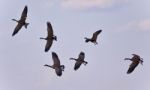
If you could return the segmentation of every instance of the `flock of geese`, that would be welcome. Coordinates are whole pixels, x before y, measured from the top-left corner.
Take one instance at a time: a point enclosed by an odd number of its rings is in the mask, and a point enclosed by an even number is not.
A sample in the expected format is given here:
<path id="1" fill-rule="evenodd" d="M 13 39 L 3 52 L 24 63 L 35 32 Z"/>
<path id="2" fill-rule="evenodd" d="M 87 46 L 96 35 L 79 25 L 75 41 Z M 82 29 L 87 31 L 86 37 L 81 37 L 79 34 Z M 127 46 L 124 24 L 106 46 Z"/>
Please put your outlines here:
<path id="1" fill-rule="evenodd" d="M 47 36 L 46 38 L 40 37 L 40 39 L 43 39 L 47 41 L 45 47 L 45 52 L 48 52 L 50 49 L 54 40 L 57 41 L 57 36 L 55 36 L 53 30 L 52 26 L 50 22 L 47 22 Z M 26 6 L 25 6 L 23 11 L 21 15 L 21 18 L 19 20 L 13 19 L 12 20 L 17 22 L 17 26 L 16 26 L 12 35 L 13 36 L 14 36 L 20 31 L 23 26 L 27 29 L 27 26 L 30 24 L 26 22 L 27 15 L 28 11 L 28 7 Z M 53 65 L 49 65 L 45 64 L 44 66 L 49 67 L 55 69 L 55 71 L 57 75 L 57 76 L 61 76 L 62 75 L 62 71 L 64 71 L 65 67 L 64 65 L 61 65 L 58 55 L 54 52 L 52 52 Z M 131 54 L 134 56 L 131 58 L 126 58 L 123 60 L 129 60 L 133 62 L 130 65 L 128 71 L 127 69 L 127 74 L 129 74 L 134 71 L 134 70 L 138 65 L 140 62 L 142 65 L 143 61 L 143 57 L 142 59 L 139 55 L 135 54 Z M 85 65 L 89 63 L 86 61 L 84 61 L 85 55 L 85 53 L 81 51 L 79 55 L 78 54 L 78 58 L 70 58 L 70 60 L 75 60 L 76 62 L 74 66 L 74 70 L 78 70 L 82 63 L 83 64 Z M 95 45 L 98 44 L 97 39 L 98 35 L 103 31 L 101 30 L 97 30 L 99 31 L 94 32 L 91 38 L 87 38 L 87 37 L 84 38 L 86 43 L 89 42 L 91 42 L 95 44 Z"/>

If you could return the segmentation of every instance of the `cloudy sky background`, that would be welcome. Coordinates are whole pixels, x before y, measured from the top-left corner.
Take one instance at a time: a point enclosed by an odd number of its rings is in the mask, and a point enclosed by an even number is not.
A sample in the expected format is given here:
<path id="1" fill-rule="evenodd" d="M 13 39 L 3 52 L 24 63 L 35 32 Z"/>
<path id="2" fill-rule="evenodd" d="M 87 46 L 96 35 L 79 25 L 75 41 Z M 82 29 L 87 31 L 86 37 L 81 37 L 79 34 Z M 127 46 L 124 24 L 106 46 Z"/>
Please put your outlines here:
<path id="1" fill-rule="evenodd" d="M 150 73 L 149 69 L 150 67 L 150 60 L 149 62 L 150 54 L 150 45 L 149 41 L 150 37 L 150 10 L 149 12 L 150 4 L 150 0 L 42 0 L 12 0 L 14 1 L 6 0 L 0 0 L 0 27 L 1 25 L 0 40 L 1 44 L 0 51 L 0 90 L 61 90 L 128 90 L 150 90 L 150 77 L 149 79 Z M 17 23 L 10 20 L 13 18 L 19 19 L 22 11 L 25 5 L 29 6 L 28 7 L 28 16 L 27 20 L 30 24 L 27 30 L 23 27 L 21 31 L 13 37 L 11 36 L 16 24 Z M 46 21 L 50 21 L 52 25 L 54 30 L 54 34 L 58 37 L 58 41 L 54 42 L 49 52 L 47 53 L 44 52 L 45 42 L 44 40 L 40 40 L 39 37 L 45 37 L 47 32 Z M 62 64 L 66 66 L 64 73 L 61 77 L 56 76 L 53 69 L 47 68 L 42 65 L 47 64 L 53 64 L 51 56 L 51 51 L 55 51 L 58 55 L 60 59 Z M 132 57 L 131 54 L 133 53 L 139 54 L 144 60 L 144 64 L 137 67 L 134 72 L 129 75 L 125 74 L 131 62 L 122 60 L 126 57 Z M 78 71 L 73 71 L 74 63 L 76 62 L 68 60 L 71 57 L 77 57 L 81 50 L 85 52 L 85 60 L 88 61 L 87 66 L 82 65 Z M 91 43 L 84 43 L 84 37 L 91 37 L 92 33 L 100 29 L 104 30 L 98 38 L 98 46 Z"/>

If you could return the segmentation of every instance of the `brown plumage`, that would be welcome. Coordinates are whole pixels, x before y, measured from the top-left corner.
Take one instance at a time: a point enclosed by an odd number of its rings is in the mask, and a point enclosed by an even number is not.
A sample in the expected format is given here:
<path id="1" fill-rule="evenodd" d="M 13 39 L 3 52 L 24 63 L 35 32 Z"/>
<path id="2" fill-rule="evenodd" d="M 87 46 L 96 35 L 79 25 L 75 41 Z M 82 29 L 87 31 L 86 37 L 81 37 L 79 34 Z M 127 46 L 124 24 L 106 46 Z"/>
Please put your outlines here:
<path id="1" fill-rule="evenodd" d="M 62 75 L 62 71 L 64 71 L 65 66 L 60 64 L 60 61 L 57 54 L 54 52 L 52 52 L 52 57 L 54 64 L 52 66 L 50 65 L 45 64 L 44 66 L 45 66 L 55 69 L 55 71 L 57 75 L 57 76 L 61 76 Z"/>
<path id="2" fill-rule="evenodd" d="M 77 70 L 81 65 L 82 64 L 86 65 L 88 62 L 84 61 L 85 56 L 84 52 L 80 52 L 80 53 L 77 59 L 73 58 L 70 58 L 70 60 L 75 60 L 76 62 L 74 68 L 74 70 Z"/>
<path id="3" fill-rule="evenodd" d="M 128 74 L 132 73 L 134 70 L 138 65 L 140 62 L 142 64 L 143 63 L 143 59 L 141 58 L 140 57 L 140 56 L 136 54 L 131 54 L 134 56 L 131 58 L 126 58 L 123 60 L 131 60 L 132 62 L 130 65 L 128 70 L 127 73 Z"/>
<path id="4" fill-rule="evenodd" d="M 56 40 L 57 42 L 57 37 L 55 35 L 54 37 L 53 30 L 52 26 L 50 22 L 47 22 L 47 37 L 45 38 L 41 37 L 40 39 L 42 39 L 47 40 L 45 48 L 45 52 L 48 52 L 51 46 L 52 46 L 53 40 Z"/>
<path id="5" fill-rule="evenodd" d="M 103 31 L 101 30 L 97 30 L 99 31 L 94 32 L 92 38 L 89 38 L 85 37 L 85 41 L 86 43 L 90 41 L 91 42 L 95 44 L 95 45 L 99 43 L 97 43 L 97 39 L 98 35 Z"/>
<path id="6" fill-rule="evenodd" d="M 12 19 L 12 20 L 17 22 L 18 23 L 14 30 L 13 34 L 11 35 L 13 36 L 18 33 L 18 31 L 23 27 L 21 26 L 25 26 L 26 29 L 29 23 L 26 23 L 27 14 L 28 10 L 27 6 L 26 5 L 22 13 L 20 20 Z"/>

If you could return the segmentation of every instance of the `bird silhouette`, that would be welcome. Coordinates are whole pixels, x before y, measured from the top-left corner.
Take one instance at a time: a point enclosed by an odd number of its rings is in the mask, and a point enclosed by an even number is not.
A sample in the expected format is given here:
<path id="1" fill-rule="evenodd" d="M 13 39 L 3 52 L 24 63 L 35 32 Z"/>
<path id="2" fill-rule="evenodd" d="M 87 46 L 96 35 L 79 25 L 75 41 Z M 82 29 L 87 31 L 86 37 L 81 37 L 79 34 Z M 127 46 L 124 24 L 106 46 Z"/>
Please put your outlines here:
<path id="1" fill-rule="evenodd" d="M 18 23 L 14 30 L 13 34 L 11 35 L 13 36 L 18 33 L 18 32 L 22 27 L 23 25 L 27 30 L 27 25 L 28 27 L 29 23 L 26 23 L 27 14 L 28 10 L 27 6 L 25 6 L 21 16 L 20 20 L 12 19 L 12 20 L 17 22 Z"/>
<path id="2" fill-rule="evenodd" d="M 92 38 L 88 38 L 86 37 L 84 38 L 86 43 L 90 41 L 91 42 L 95 44 L 95 45 L 99 43 L 97 43 L 97 39 L 98 35 L 103 31 L 101 30 L 97 30 L 99 31 L 94 32 Z"/>
<path id="3" fill-rule="evenodd" d="M 46 38 L 40 37 L 40 39 L 42 39 L 47 40 L 45 48 L 45 52 L 48 52 L 51 46 L 52 46 L 53 40 L 57 41 L 57 37 L 55 35 L 54 37 L 53 30 L 52 26 L 50 22 L 47 22 L 47 37 Z"/>
<path id="4" fill-rule="evenodd" d="M 131 58 L 126 58 L 123 60 L 129 60 L 133 62 L 130 64 L 128 71 L 127 69 L 127 74 L 129 74 L 133 72 L 134 70 L 138 65 L 140 62 L 143 66 L 143 58 L 140 58 L 140 56 L 136 54 L 131 54 L 134 56 Z"/>
<path id="5" fill-rule="evenodd" d="M 62 75 L 62 71 L 64 71 L 65 67 L 65 66 L 60 64 L 60 61 L 57 54 L 54 52 L 52 52 L 52 57 L 54 64 L 53 65 L 49 65 L 45 64 L 44 66 L 49 67 L 53 69 L 55 69 L 55 71 L 57 75 L 57 76 L 61 76 Z"/>
<path id="6" fill-rule="evenodd" d="M 74 68 L 74 70 L 80 69 L 79 68 L 81 65 L 82 64 L 86 65 L 88 62 L 84 61 L 85 56 L 84 52 L 81 51 L 77 59 L 75 58 L 70 58 L 70 60 L 75 60 L 76 62 Z"/>

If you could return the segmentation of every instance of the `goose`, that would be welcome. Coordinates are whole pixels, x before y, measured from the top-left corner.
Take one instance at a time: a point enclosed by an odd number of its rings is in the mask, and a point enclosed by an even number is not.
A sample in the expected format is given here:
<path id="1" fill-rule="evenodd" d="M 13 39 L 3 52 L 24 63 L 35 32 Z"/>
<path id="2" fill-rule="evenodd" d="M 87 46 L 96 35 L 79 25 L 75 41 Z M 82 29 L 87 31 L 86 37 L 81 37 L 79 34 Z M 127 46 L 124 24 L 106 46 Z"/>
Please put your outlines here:
<path id="1" fill-rule="evenodd" d="M 27 14 L 28 10 L 27 6 L 25 6 L 23 12 L 22 12 L 20 20 L 12 19 L 12 20 L 17 22 L 18 23 L 14 30 L 13 34 L 11 35 L 13 36 L 17 34 L 18 32 L 22 27 L 23 25 L 27 30 L 27 25 L 28 27 L 29 23 L 26 23 Z"/>
<path id="2" fill-rule="evenodd" d="M 143 57 L 142 59 L 139 55 L 135 54 L 131 54 L 134 56 L 131 58 L 126 58 L 123 60 L 129 60 L 133 62 L 130 64 L 128 71 L 127 69 L 127 74 L 129 74 L 133 72 L 136 67 L 137 67 L 140 62 L 142 66 L 143 64 Z"/>
<path id="3" fill-rule="evenodd" d="M 85 65 L 89 63 L 85 61 L 84 60 L 85 56 L 84 52 L 81 51 L 77 59 L 73 58 L 70 58 L 70 60 L 75 60 L 76 62 L 74 68 L 74 70 L 78 70 L 82 63 L 83 64 Z"/>
<path id="4" fill-rule="evenodd" d="M 84 38 L 86 43 L 90 41 L 91 42 L 95 44 L 95 45 L 99 43 L 97 43 L 97 39 L 98 35 L 103 31 L 101 30 L 97 30 L 99 31 L 94 32 L 92 38 L 88 38 L 86 37 Z"/>
<path id="5" fill-rule="evenodd" d="M 54 64 L 53 65 L 49 65 L 45 64 L 44 66 L 49 67 L 53 69 L 55 69 L 55 71 L 57 75 L 57 76 L 61 76 L 62 75 L 62 71 L 64 71 L 65 67 L 65 66 L 60 64 L 60 61 L 57 54 L 54 52 L 52 52 L 52 57 Z"/>
<path id="6" fill-rule="evenodd" d="M 45 52 L 48 52 L 51 46 L 52 46 L 53 40 L 57 41 L 57 37 L 53 35 L 53 30 L 52 26 L 50 22 L 47 22 L 47 37 L 46 38 L 40 37 L 40 39 L 43 39 L 47 41 L 45 48 Z"/>

